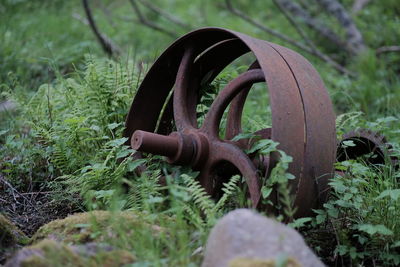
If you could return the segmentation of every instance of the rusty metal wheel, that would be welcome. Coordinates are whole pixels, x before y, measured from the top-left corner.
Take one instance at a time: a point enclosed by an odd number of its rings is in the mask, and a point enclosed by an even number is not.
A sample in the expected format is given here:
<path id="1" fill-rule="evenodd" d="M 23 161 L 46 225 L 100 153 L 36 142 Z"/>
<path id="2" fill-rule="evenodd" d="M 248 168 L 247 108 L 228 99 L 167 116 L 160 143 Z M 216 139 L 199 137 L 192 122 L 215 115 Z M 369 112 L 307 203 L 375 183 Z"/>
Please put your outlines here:
<path id="1" fill-rule="evenodd" d="M 134 99 L 126 121 L 125 136 L 129 137 L 131 145 L 135 150 L 166 156 L 169 163 L 191 166 L 200 172 L 199 181 L 209 194 L 216 195 L 219 188 L 214 174 L 227 162 L 243 175 L 248 186 L 250 198 L 254 207 L 259 206 L 261 179 L 259 172 L 254 163 L 255 159 L 243 152 L 244 143 L 230 141 L 233 137 L 241 132 L 241 119 L 243 108 L 247 95 L 253 84 L 265 82 L 268 89 L 272 118 L 272 128 L 260 129 L 256 134 L 280 143 L 279 148 L 294 158 L 288 169 L 296 178 L 290 182 L 291 188 L 297 210 L 296 216 L 310 215 L 311 209 L 326 198 L 327 180 L 332 174 L 336 151 L 335 118 L 329 96 L 318 74 L 308 61 L 290 49 L 236 32 L 218 28 L 205 28 L 191 32 L 177 40 L 158 58 L 145 77 Z M 200 96 L 200 88 L 206 84 L 210 84 L 221 71 L 233 61 L 248 52 L 252 53 L 256 60 L 247 70 L 229 82 L 219 93 L 211 105 L 201 126 L 197 124 L 196 109 Z M 229 104 L 225 138 L 218 136 L 221 119 Z M 275 154 L 262 161 L 264 171 L 269 169 L 277 159 Z M 231 173 L 228 169 L 218 173 Z M 170 91 L 173 90 L 173 97 L 169 98 Z"/>
<path id="2" fill-rule="evenodd" d="M 356 159 L 360 157 L 364 156 L 367 163 L 371 165 L 377 165 L 375 166 L 384 165 L 388 161 L 394 167 L 398 168 L 398 158 L 393 155 L 392 151 L 392 147 L 387 141 L 385 137 L 379 133 L 372 131 L 368 129 L 358 129 L 360 130 L 351 131 L 344 134 L 342 139 L 339 143 L 337 153 L 337 161 L 340 162 L 347 160 Z M 345 143 L 347 141 L 351 141 L 353 142 L 352 146 L 346 146 Z"/>

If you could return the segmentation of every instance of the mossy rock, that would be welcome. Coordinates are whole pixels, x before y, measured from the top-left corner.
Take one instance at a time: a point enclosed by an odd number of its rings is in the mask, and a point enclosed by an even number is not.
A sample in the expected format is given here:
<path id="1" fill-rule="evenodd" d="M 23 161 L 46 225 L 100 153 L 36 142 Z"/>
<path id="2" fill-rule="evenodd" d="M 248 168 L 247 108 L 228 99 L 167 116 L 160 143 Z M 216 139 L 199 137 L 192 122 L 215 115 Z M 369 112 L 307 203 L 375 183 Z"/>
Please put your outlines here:
<path id="1" fill-rule="evenodd" d="M 9 248 L 15 246 L 19 244 L 26 244 L 28 240 L 28 239 L 24 233 L 20 230 L 2 214 L 0 212 L 0 251 L 4 248 Z"/>
<path id="2" fill-rule="evenodd" d="M 118 232 L 123 232 L 126 235 L 130 235 L 136 228 L 145 227 L 149 227 L 157 232 L 161 228 L 154 225 L 147 224 L 135 213 L 128 211 L 117 212 L 103 211 L 91 211 L 93 212 L 80 213 L 72 215 L 64 219 L 55 220 L 41 227 L 34 235 L 31 240 L 33 243 L 47 238 L 66 243 L 77 244 L 82 244 L 90 242 L 104 242 L 106 238 L 118 238 L 118 233 L 114 229 L 118 229 Z"/>
<path id="3" fill-rule="evenodd" d="M 11 259 L 5 264 L 5 267 L 18 266 L 25 267 L 46 267 L 61 266 L 65 267 L 72 266 L 77 267 L 114 266 L 120 266 L 134 262 L 135 258 L 132 254 L 124 250 L 112 250 L 106 251 L 100 249 L 94 252 L 90 252 L 85 246 L 70 246 L 53 240 L 45 239 L 34 245 L 25 248 L 21 250 Z"/>
<path id="4" fill-rule="evenodd" d="M 16 250 L 29 242 L 29 238 L 20 230 L 9 220 L 4 215 L 0 213 L 0 267 L 2 262 Z"/>
<path id="5" fill-rule="evenodd" d="M 301 267 L 301 266 L 297 261 L 292 258 L 289 258 L 284 261 L 279 263 L 272 259 L 263 259 L 243 258 L 235 258 L 229 262 L 229 267 L 273 267 L 277 266 L 292 267 Z"/>

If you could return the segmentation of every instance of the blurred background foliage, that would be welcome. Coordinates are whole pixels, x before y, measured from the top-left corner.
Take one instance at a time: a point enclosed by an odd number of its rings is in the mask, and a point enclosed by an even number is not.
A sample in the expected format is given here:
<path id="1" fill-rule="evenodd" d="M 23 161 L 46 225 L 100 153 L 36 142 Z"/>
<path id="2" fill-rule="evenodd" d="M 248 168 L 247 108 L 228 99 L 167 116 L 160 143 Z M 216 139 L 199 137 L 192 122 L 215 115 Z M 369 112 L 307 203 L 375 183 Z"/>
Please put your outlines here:
<path id="1" fill-rule="evenodd" d="M 309 46 L 299 32 L 289 21 L 277 4 L 288 2 L 283 0 L 257 1 L 194 0 L 189 2 L 182 0 L 156 1 L 117 1 L 88 1 L 97 26 L 101 33 L 109 38 L 120 49 L 119 60 L 134 59 L 146 62 L 152 62 L 174 39 L 190 30 L 207 26 L 224 27 L 245 33 L 249 35 L 287 46 L 301 53 L 313 63 L 321 74 L 334 100 L 337 111 L 342 112 L 356 109 L 366 113 L 369 117 L 375 117 L 379 114 L 396 114 L 400 105 L 399 94 L 395 93 L 399 89 L 400 52 L 383 52 L 382 47 L 398 46 L 400 41 L 400 8 L 397 0 L 370 1 L 359 10 L 355 10 L 355 1 L 349 0 L 341 2 L 346 11 L 350 14 L 363 38 L 366 48 L 356 55 L 350 55 L 342 46 L 338 46 L 308 26 L 307 22 L 300 16 L 290 16 L 308 39 L 314 43 L 317 49 L 351 72 L 354 76 L 344 75 L 323 60 L 266 32 L 231 12 L 227 5 L 229 3 L 238 11 L 264 26 L 297 41 L 305 46 Z M 81 1 L 40 1 L 6 0 L 0 4 L 1 23 L 0 28 L 1 41 L 0 46 L 0 84 L 3 91 L 16 89 L 16 83 L 23 83 L 23 87 L 32 91 L 36 90 L 41 83 L 50 82 L 55 76 L 55 69 L 63 75 L 71 73 L 75 69 L 81 69 L 83 60 L 85 54 L 100 56 L 104 55 L 89 26 Z M 325 28 L 334 31 L 338 37 L 346 40 L 345 30 L 334 16 L 328 12 L 315 0 L 296 1 L 315 20 L 322 22 Z M 155 30 L 142 22 L 130 2 L 135 3 L 146 20 L 162 28 L 165 32 Z M 148 8 L 146 3 L 167 13 L 182 24 L 178 24 L 166 19 L 163 15 Z"/>

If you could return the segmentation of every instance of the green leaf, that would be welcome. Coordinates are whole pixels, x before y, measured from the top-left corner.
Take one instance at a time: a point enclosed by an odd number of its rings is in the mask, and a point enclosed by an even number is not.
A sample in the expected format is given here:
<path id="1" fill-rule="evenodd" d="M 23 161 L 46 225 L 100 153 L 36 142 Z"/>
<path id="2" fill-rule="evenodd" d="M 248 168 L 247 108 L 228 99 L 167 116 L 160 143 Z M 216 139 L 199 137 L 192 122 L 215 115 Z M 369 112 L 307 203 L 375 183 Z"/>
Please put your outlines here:
<path id="1" fill-rule="evenodd" d="M 106 145 L 112 147 L 118 147 L 124 144 L 128 139 L 129 138 L 118 138 L 120 139 L 115 139 L 108 142 L 107 143 Z"/>
<path id="2" fill-rule="evenodd" d="M 396 241 L 392 246 L 391 244 L 391 248 L 395 248 L 400 247 L 400 241 Z"/>
<path id="3" fill-rule="evenodd" d="M 316 223 L 319 224 L 324 223 L 327 217 L 325 214 L 320 214 L 316 216 Z"/>
<path id="4" fill-rule="evenodd" d="M 96 125 L 93 125 L 89 128 L 95 131 L 100 131 L 100 127 Z"/>
<path id="5" fill-rule="evenodd" d="M 108 129 L 112 130 L 118 127 L 121 123 L 110 123 L 112 124 L 108 124 L 107 127 Z"/>
<path id="6" fill-rule="evenodd" d="M 261 138 L 261 136 L 257 135 L 256 135 L 253 133 L 241 133 L 232 138 L 232 141 L 238 141 L 244 139 L 250 139 L 257 138 Z"/>
<path id="7" fill-rule="evenodd" d="M 343 245 L 338 245 L 335 250 L 335 253 L 337 253 L 341 256 L 345 255 L 349 250 L 347 246 Z"/>
<path id="8" fill-rule="evenodd" d="M 117 159 L 121 158 L 125 158 L 126 157 L 133 152 L 131 151 L 133 150 L 128 149 L 124 149 L 124 150 L 119 151 L 116 156 Z"/>
<path id="9" fill-rule="evenodd" d="M 286 173 L 285 176 L 287 180 L 291 180 L 295 179 L 295 176 L 290 173 Z"/>
<path id="10" fill-rule="evenodd" d="M 387 123 L 395 121 L 399 121 L 398 120 L 397 118 L 392 116 L 390 116 L 386 117 L 377 119 L 377 122 L 382 123 Z"/>
<path id="11" fill-rule="evenodd" d="M 381 224 L 376 225 L 370 224 L 359 224 L 361 225 L 356 225 L 355 228 L 359 230 L 367 233 L 372 236 L 373 235 L 378 234 L 388 236 L 393 235 L 393 232 L 385 226 Z"/>
<path id="12" fill-rule="evenodd" d="M 146 162 L 146 160 L 144 159 L 139 159 L 128 163 L 127 166 L 129 172 L 130 170 L 130 172 L 134 170 L 138 167 Z"/>
<path id="13" fill-rule="evenodd" d="M 331 208 L 327 209 L 327 212 L 330 217 L 334 218 L 338 218 L 339 210 L 335 208 Z"/>
<path id="14" fill-rule="evenodd" d="M 291 223 L 287 224 L 290 226 L 297 229 L 302 227 L 306 225 L 306 223 L 312 221 L 312 218 L 308 217 L 303 217 L 305 218 L 300 218 L 295 220 Z"/>
<path id="15" fill-rule="evenodd" d="M 261 190 L 262 196 L 265 199 L 269 197 L 273 189 L 271 187 L 263 186 Z"/>
<path id="16" fill-rule="evenodd" d="M 151 196 L 145 201 L 150 204 L 162 203 L 164 200 L 164 198 L 160 197 L 155 197 Z"/>
<path id="17" fill-rule="evenodd" d="M 279 151 L 281 156 L 280 159 L 281 162 L 284 163 L 291 163 L 293 160 L 293 158 L 282 151 Z M 278 145 L 278 143 L 276 143 L 274 144 Z"/>
<path id="18" fill-rule="evenodd" d="M 335 201 L 335 205 L 336 204 L 341 207 L 345 208 L 349 208 L 353 206 L 353 204 L 351 202 L 340 199 L 336 200 L 338 201 Z"/>
<path id="19" fill-rule="evenodd" d="M 347 141 L 343 141 L 342 143 L 342 147 L 355 147 L 356 146 L 354 142 L 351 140 Z"/>
<path id="20" fill-rule="evenodd" d="M 86 117 L 81 116 L 79 117 L 74 117 L 68 118 L 64 120 L 64 123 L 71 125 L 76 125 L 81 123 L 85 121 L 86 119 Z"/>
<path id="21" fill-rule="evenodd" d="M 375 199 L 377 200 L 381 199 L 385 197 L 390 197 L 392 200 L 397 201 L 399 199 L 400 195 L 400 189 L 391 189 L 381 192 L 381 194 Z"/>
<path id="22" fill-rule="evenodd" d="M 274 142 L 273 140 L 267 139 L 262 139 L 257 142 L 249 149 L 245 151 L 248 154 L 255 153 L 253 152 L 259 151 L 260 154 L 264 154 L 265 155 L 277 150 L 278 143 Z"/>

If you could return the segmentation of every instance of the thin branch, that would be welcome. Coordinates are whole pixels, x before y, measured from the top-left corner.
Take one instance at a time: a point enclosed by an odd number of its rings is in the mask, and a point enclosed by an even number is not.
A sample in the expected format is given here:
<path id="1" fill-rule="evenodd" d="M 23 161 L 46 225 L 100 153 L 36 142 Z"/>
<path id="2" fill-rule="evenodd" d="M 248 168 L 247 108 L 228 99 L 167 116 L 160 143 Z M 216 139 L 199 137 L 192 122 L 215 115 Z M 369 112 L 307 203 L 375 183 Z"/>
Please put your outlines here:
<path id="1" fill-rule="evenodd" d="M 0 182 L 10 189 L 14 199 L 14 201 L 18 202 L 15 196 L 16 193 L 19 197 L 20 197 L 24 199 L 29 205 L 37 211 L 38 211 L 35 206 L 35 205 L 32 204 L 30 200 L 23 195 L 10 184 L 0 173 Z"/>
<path id="2" fill-rule="evenodd" d="M 345 44 L 338 35 L 329 28 L 322 22 L 318 20 L 311 16 L 307 10 L 305 10 L 299 5 L 295 2 L 291 0 L 276 0 L 275 2 L 280 5 L 281 9 L 283 8 L 289 12 L 294 16 L 298 17 L 303 22 L 315 31 L 335 44 L 337 47 L 342 48 Z"/>
<path id="3" fill-rule="evenodd" d="M 265 32 L 282 40 L 290 44 L 308 52 L 309 50 L 308 48 L 304 46 L 300 43 L 283 34 L 280 33 L 272 29 L 268 28 L 259 22 L 251 18 L 237 9 L 233 7 L 233 6 L 230 0 L 226 0 L 226 6 L 228 10 L 229 11 L 233 14 L 237 16 L 247 22 L 255 26 Z"/>
<path id="4" fill-rule="evenodd" d="M 72 17 L 77 20 L 84 24 L 89 26 L 89 21 L 85 18 L 83 17 L 79 14 L 74 12 L 73 14 L 72 12 Z"/>
<path id="5" fill-rule="evenodd" d="M 44 194 L 42 195 L 52 194 L 56 192 L 57 191 L 46 191 L 42 192 L 41 191 L 37 192 L 31 192 L 21 193 L 21 195 L 37 195 Z"/>
<path id="6" fill-rule="evenodd" d="M 376 50 L 376 54 L 379 55 L 384 53 L 395 52 L 400 52 L 400 46 L 384 46 L 382 47 L 381 47 Z"/>
<path id="7" fill-rule="evenodd" d="M 370 1 L 371 0 L 355 0 L 352 7 L 352 13 L 355 14 L 362 10 Z"/>
<path id="8" fill-rule="evenodd" d="M 305 33 L 294 20 L 288 13 L 286 10 L 287 7 L 282 2 L 282 1 L 277 0 L 273 0 L 274 3 L 282 13 L 289 22 L 296 30 L 299 34 L 314 51 L 315 53 L 316 48 L 313 42 L 307 37 Z"/>
<path id="9" fill-rule="evenodd" d="M 289 22 L 296 30 L 299 34 L 304 40 L 311 48 L 314 54 L 325 61 L 329 64 L 331 65 L 341 72 L 346 74 L 355 75 L 351 73 L 346 69 L 346 68 L 335 61 L 327 55 L 321 52 L 316 46 L 312 40 L 308 38 L 306 34 L 294 20 L 288 13 L 278 0 L 273 0 L 274 4 L 278 7 L 285 17 Z"/>
<path id="10" fill-rule="evenodd" d="M 164 28 L 150 21 L 143 15 L 138 6 L 136 2 L 136 0 L 129 0 L 138 18 L 140 23 L 148 27 L 165 34 L 168 35 L 174 39 L 178 37 L 175 33 Z"/>
<path id="11" fill-rule="evenodd" d="M 100 8 L 105 16 L 106 19 L 113 29 L 116 29 L 117 27 L 113 19 L 113 15 L 110 9 L 105 5 L 103 1 L 99 1 L 99 4 Z"/>
<path id="12" fill-rule="evenodd" d="M 326 11 L 334 16 L 338 21 L 346 32 L 346 46 L 348 51 L 355 55 L 359 53 L 366 48 L 361 34 L 357 27 L 348 13 L 342 5 L 338 0 L 316 0 Z"/>
<path id="13" fill-rule="evenodd" d="M 233 6 L 230 0 L 226 0 L 225 2 L 228 10 L 233 14 L 239 17 L 245 21 L 255 26 L 261 30 L 286 42 L 310 54 L 315 56 L 332 65 L 336 69 L 337 69 L 339 72 L 353 76 L 355 75 L 351 73 L 345 68 L 332 60 L 329 60 L 324 54 L 316 52 L 316 51 L 289 37 L 263 25 L 259 22 L 251 18 L 237 9 L 233 7 Z"/>
<path id="14" fill-rule="evenodd" d="M 120 53 L 120 49 L 114 44 L 113 43 L 110 38 L 100 32 L 95 22 L 93 17 L 92 12 L 88 3 L 88 0 L 82 0 L 82 1 L 89 25 L 98 40 L 101 45 L 103 50 L 111 57 L 118 55 Z"/>
<path id="15" fill-rule="evenodd" d="M 151 3 L 146 0 L 139 0 L 142 5 L 143 5 L 152 11 L 162 16 L 173 23 L 174 23 L 179 26 L 186 30 L 189 30 L 193 28 L 188 24 L 187 24 L 177 17 L 174 16 L 158 7 Z"/>

